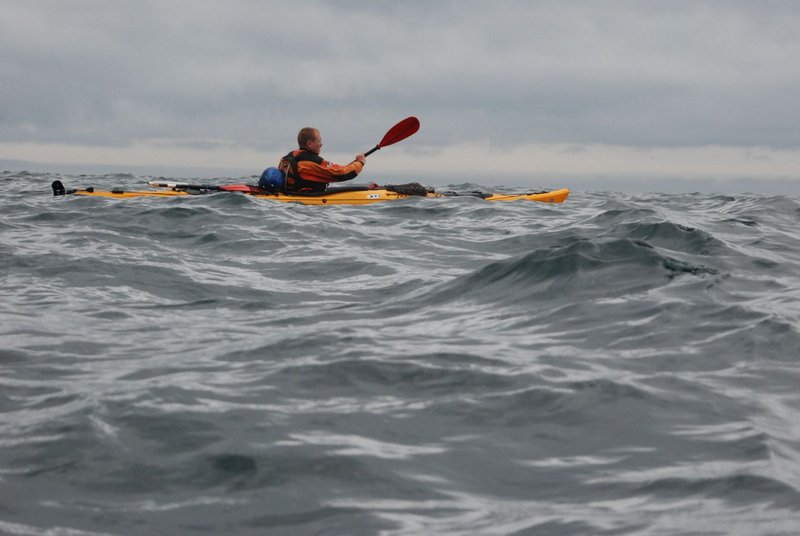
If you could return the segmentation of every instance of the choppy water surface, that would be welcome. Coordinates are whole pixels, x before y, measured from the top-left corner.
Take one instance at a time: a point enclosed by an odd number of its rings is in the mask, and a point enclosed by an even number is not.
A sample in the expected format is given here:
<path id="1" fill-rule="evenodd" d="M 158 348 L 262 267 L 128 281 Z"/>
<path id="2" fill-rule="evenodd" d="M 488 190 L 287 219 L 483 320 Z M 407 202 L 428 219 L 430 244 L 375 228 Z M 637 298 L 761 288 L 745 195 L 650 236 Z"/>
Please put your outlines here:
<path id="1" fill-rule="evenodd" d="M 476 198 L 414 199 L 365 207 L 316 207 L 278 204 L 235 194 L 128 200 L 50 196 L 49 183 L 59 177 L 69 186 L 138 187 L 144 179 L 128 176 L 79 177 L 7 172 L 0 175 L 0 533 L 31 535 L 275 534 L 282 535 L 553 534 L 768 535 L 800 533 L 800 203 L 797 198 L 750 195 L 635 195 L 576 191 L 565 204 L 488 203 Z"/>

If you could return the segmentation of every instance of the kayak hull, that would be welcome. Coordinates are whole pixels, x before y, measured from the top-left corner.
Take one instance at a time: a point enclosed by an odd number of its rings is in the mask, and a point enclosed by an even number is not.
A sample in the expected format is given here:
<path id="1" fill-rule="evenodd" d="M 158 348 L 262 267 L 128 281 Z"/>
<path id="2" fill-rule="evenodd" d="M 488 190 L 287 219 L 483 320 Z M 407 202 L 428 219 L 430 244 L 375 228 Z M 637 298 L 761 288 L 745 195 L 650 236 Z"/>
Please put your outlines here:
<path id="1" fill-rule="evenodd" d="M 383 189 L 375 189 L 373 190 L 345 192 L 313 197 L 297 196 L 278 193 L 272 194 L 249 194 L 260 199 L 268 199 L 276 201 L 298 203 L 313 205 L 361 205 L 423 196 L 411 196 Z M 503 194 L 493 194 L 482 199 L 489 201 L 507 201 L 524 200 L 554 203 L 560 203 L 565 201 L 570 193 L 568 189 L 562 189 L 544 193 L 507 195 Z M 430 192 L 424 197 L 431 198 L 438 198 L 455 197 L 451 195 Z"/>
<path id="2" fill-rule="evenodd" d="M 275 193 L 266 193 L 255 188 L 248 190 L 243 188 L 239 191 L 255 198 L 288 203 L 297 203 L 309 205 L 364 205 L 423 196 L 406 195 L 385 188 L 369 189 L 344 189 L 340 191 L 330 190 L 322 195 Z M 563 203 L 571 192 L 566 188 L 544 192 L 513 194 L 502 194 L 496 193 L 479 195 L 429 192 L 423 197 L 432 198 L 463 197 L 476 197 L 489 201 L 532 201 L 550 203 Z M 103 191 L 89 188 L 84 190 L 72 190 L 65 192 L 74 195 L 124 199 L 142 197 L 181 197 L 203 195 L 208 192 L 183 189 L 155 190 L 135 190 L 129 191 L 119 190 Z"/>

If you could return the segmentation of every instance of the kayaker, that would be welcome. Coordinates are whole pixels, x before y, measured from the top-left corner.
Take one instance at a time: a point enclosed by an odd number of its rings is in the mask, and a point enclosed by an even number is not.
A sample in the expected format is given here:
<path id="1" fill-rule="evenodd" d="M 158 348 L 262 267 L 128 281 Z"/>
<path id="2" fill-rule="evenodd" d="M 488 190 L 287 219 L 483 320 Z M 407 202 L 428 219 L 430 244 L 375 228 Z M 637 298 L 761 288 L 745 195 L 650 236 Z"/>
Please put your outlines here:
<path id="1" fill-rule="evenodd" d="M 353 179 L 363 170 L 365 163 L 365 157 L 364 153 L 358 154 L 352 162 L 346 165 L 341 165 L 330 162 L 322 158 L 320 154 L 323 143 L 321 133 L 317 128 L 305 127 L 299 131 L 297 139 L 299 149 L 292 151 L 281 159 L 279 166 L 286 176 L 285 187 L 286 191 L 309 192 L 324 191 L 329 183 L 345 181 Z"/>

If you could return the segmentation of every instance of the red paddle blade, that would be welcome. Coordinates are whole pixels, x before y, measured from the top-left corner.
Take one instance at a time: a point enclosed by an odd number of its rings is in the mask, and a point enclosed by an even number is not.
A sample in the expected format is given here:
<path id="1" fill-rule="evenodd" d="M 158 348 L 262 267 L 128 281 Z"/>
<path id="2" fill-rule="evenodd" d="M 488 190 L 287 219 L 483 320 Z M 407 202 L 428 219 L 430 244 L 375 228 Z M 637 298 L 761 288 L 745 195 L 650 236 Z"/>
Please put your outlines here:
<path id="1" fill-rule="evenodd" d="M 418 131 L 420 127 L 420 122 L 416 117 L 412 116 L 399 122 L 388 131 L 378 145 L 377 148 L 381 148 L 398 142 L 412 135 Z"/>

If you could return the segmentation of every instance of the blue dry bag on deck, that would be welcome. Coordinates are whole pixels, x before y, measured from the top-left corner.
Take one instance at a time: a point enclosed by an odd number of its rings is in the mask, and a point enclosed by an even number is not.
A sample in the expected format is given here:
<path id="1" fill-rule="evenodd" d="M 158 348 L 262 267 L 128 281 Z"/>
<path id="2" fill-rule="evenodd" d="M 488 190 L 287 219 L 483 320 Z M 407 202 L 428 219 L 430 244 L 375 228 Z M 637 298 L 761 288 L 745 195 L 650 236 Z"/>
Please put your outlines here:
<path id="1" fill-rule="evenodd" d="M 263 171 L 259 180 L 258 186 L 264 189 L 271 190 L 282 190 L 285 185 L 285 176 L 282 171 L 274 167 L 269 167 Z"/>

